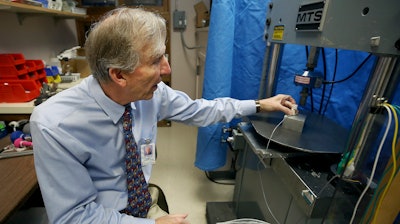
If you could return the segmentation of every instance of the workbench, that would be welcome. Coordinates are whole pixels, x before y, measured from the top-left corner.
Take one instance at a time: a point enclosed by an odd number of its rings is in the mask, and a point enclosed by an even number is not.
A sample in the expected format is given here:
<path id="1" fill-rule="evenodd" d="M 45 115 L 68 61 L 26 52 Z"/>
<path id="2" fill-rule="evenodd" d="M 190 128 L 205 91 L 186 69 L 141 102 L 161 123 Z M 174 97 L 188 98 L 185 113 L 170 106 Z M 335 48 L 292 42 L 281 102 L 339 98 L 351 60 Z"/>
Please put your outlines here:
<path id="1" fill-rule="evenodd" d="M 25 155 L 22 156 L 0 159 L 0 184 L 1 188 L 0 193 L 0 223 L 4 222 L 26 202 L 29 198 L 38 188 L 38 183 L 35 171 L 34 164 L 34 160 L 33 155 Z M 9 136 L 7 136 L 0 139 L 0 147 L 2 148 L 11 143 Z"/>

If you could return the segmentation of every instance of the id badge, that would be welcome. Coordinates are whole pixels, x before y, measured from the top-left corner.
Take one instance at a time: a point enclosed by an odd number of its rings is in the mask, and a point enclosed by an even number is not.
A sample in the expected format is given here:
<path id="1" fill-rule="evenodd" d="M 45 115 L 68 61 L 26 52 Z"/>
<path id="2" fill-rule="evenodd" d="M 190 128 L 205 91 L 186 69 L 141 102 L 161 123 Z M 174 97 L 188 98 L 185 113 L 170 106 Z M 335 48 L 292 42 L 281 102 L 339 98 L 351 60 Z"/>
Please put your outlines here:
<path id="1" fill-rule="evenodd" d="M 142 166 L 144 166 L 150 164 L 155 164 L 155 153 L 156 155 L 155 148 L 155 143 L 151 143 L 147 144 L 142 144 L 141 147 L 141 160 Z"/>

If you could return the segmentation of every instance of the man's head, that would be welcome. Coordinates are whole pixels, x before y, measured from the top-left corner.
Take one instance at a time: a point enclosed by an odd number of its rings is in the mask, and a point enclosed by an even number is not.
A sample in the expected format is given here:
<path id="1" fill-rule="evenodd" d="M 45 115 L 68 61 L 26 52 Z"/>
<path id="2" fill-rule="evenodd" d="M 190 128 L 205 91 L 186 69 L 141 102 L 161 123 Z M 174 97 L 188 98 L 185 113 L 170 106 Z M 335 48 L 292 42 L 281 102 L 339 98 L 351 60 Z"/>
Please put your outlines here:
<path id="1" fill-rule="evenodd" d="M 125 73 L 131 73 L 148 57 L 155 55 L 164 54 L 165 49 L 166 31 L 165 19 L 153 13 L 145 11 L 141 9 L 125 8 L 118 8 L 108 13 L 97 23 L 92 26 L 86 41 L 85 47 L 86 55 L 94 77 L 101 83 L 107 82 L 111 81 L 109 74 L 109 69 L 113 68 Z"/>
<path id="2" fill-rule="evenodd" d="M 94 77 L 98 80 L 103 90 L 107 96 L 116 102 L 122 105 L 139 100 L 147 100 L 152 98 L 162 75 L 169 75 L 171 71 L 168 61 L 164 56 L 166 48 L 165 44 L 166 38 L 166 29 L 165 20 L 161 17 L 151 12 L 145 11 L 141 9 L 125 8 L 118 8 L 108 13 L 97 23 L 91 29 L 85 45 L 86 55 Z"/>

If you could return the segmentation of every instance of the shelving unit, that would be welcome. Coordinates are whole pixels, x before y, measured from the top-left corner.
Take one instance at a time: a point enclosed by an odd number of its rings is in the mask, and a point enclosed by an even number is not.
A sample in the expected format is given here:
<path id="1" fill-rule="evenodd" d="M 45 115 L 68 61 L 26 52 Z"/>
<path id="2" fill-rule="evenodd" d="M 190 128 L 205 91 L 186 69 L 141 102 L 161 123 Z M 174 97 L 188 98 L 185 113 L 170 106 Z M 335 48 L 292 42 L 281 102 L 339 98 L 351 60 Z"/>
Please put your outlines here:
<path id="1" fill-rule="evenodd" d="M 3 0 L 0 0 L 0 13 L 9 13 L 16 14 L 21 25 L 23 20 L 28 17 L 35 16 L 44 16 L 52 18 L 56 20 L 73 19 L 85 19 L 87 16 L 83 14 L 79 14 L 70 12 L 56 10 L 45 8 L 38 6 L 30 5 L 21 3 L 11 2 Z M 28 119 L 33 110 L 34 106 L 34 100 L 29 102 L 13 103 L 0 103 L 0 120 L 4 120 L 7 121 L 11 120 Z"/>
<path id="2" fill-rule="evenodd" d="M 65 19 L 77 19 L 81 18 L 82 19 L 86 18 L 86 15 L 82 14 L 78 14 L 70 12 L 62 11 L 55 10 L 26 4 L 11 2 L 3 0 L 0 0 L 0 12 L 6 12 L 15 13 L 19 15 L 29 16 L 30 15 L 38 15 L 51 16 L 56 18 Z"/>

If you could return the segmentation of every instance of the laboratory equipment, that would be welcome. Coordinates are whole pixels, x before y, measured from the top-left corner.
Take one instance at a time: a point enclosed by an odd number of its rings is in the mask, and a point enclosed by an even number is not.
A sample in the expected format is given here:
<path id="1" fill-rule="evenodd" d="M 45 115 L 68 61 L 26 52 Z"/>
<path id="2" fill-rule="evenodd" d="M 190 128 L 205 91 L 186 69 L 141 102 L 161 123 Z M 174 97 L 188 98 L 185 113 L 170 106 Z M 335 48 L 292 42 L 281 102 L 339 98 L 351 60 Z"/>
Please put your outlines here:
<path id="1" fill-rule="evenodd" d="M 313 72 L 321 48 L 330 48 L 369 52 L 376 57 L 374 67 L 369 75 L 367 84 L 350 130 L 345 129 L 326 117 L 315 113 L 302 112 L 305 117 L 304 128 L 300 131 L 286 128 L 280 123 L 283 119 L 283 114 L 258 114 L 239 124 L 238 128 L 245 138 L 245 145 L 239 156 L 234 197 L 233 202 L 224 206 L 232 208 L 235 218 L 250 217 L 265 220 L 271 223 L 366 223 L 365 215 L 375 212 L 368 210 L 368 204 L 378 184 L 367 165 L 368 159 L 377 147 L 377 137 L 383 128 L 386 115 L 382 112 L 384 103 L 392 101 L 399 82 L 400 64 L 398 59 L 400 55 L 400 38 L 398 1 L 394 0 L 377 1 L 367 0 L 346 1 L 342 0 L 305 0 L 299 1 L 283 0 L 269 2 L 264 36 L 267 44 L 264 72 L 260 90 L 260 97 L 269 97 L 275 94 L 283 48 L 284 44 L 295 44 L 309 46 L 310 52 L 304 73 L 294 75 L 294 82 L 302 87 L 300 104 L 305 104 L 310 88 L 319 88 L 322 80 L 319 74 Z"/>

